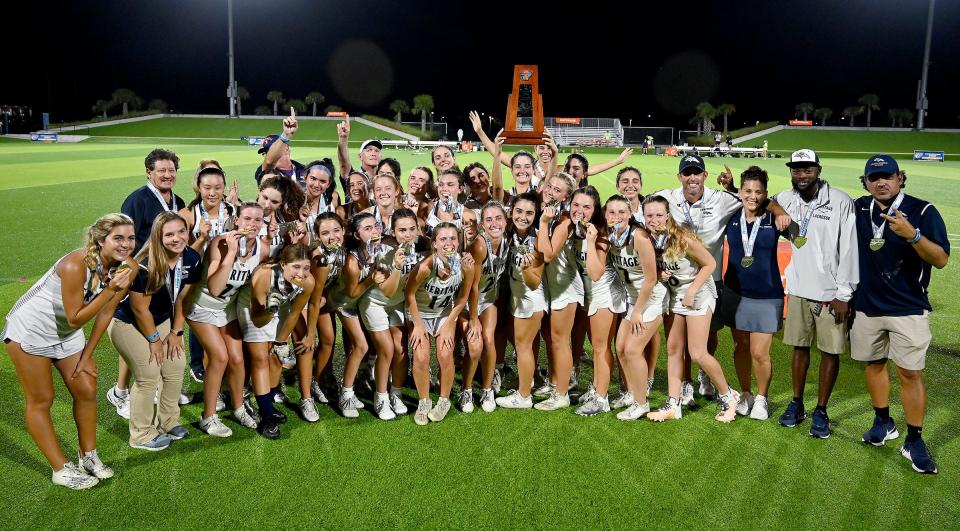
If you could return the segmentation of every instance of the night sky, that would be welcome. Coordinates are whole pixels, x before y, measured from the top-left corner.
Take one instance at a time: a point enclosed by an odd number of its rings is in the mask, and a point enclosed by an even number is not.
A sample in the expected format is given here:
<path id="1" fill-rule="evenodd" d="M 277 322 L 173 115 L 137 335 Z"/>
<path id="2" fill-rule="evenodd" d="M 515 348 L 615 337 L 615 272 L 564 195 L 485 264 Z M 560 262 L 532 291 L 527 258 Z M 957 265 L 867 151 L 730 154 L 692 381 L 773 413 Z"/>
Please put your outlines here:
<path id="1" fill-rule="evenodd" d="M 886 108 L 913 107 L 921 71 L 927 10 L 927 0 L 705 2 L 629 3 L 578 2 L 562 9 L 559 2 L 542 2 L 537 9 L 517 10 L 527 2 L 461 2 L 234 0 L 237 80 L 252 93 L 244 112 L 266 103 L 265 92 L 275 89 L 299 99 L 315 89 L 353 114 L 367 112 L 391 117 L 387 104 L 425 92 L 435 97 L 437 119 L 446 116 L 452 130 L 467 126 L 466 114 L 471 108 L 503 118 L 514 63 L 539 64 L 546 116 L 619 117 L 625 124 L 686 127 L 696 102 L 732 103 L 738 108 L 731 125 L 792 118 L 794 105 L 805 100 L 834 109 L 833 122 L 864 93 L 878 93 L 881 109 L 873 125 L 886 125 Z M 90 106 L 122 86 L 133 90 L 146 101 L 162 97 L 176 112 L 225 114 L 227 77 L 227 0 L 128 0 L 124 1 L 29 2 L 3 8 L 4 80 L 0 88 L 0 104 L 28 104 L 37 112 L 51 111 L 54 121 L 90 118 Z M 960 127 L 960 55 L 956 47 L 960 20 L 960 1 L 937 0 L 930 71 L 928 127 Z"/>

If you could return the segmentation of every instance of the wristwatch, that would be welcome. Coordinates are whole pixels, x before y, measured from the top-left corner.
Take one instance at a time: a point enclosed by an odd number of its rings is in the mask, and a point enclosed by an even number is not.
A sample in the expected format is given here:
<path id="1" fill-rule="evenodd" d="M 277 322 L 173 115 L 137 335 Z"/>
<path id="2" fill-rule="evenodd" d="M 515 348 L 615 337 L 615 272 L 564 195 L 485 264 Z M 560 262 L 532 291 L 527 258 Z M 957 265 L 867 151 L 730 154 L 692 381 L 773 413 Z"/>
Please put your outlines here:
<path id="1" fill-rule="evenodd" d="M 181 337 L 184 335 L 184 330 L 180 329 L 182 330 L 172 331 L 176 336 Z"/>

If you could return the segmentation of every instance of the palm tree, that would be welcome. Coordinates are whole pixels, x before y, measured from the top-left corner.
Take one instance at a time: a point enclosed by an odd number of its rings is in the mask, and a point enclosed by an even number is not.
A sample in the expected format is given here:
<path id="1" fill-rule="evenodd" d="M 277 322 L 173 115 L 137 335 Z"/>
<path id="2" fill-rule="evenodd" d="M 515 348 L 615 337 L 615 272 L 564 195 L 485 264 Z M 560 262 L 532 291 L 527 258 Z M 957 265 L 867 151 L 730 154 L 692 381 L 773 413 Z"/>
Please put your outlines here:
<path id="1" fill-rule="evenodd" d="M 813 111 L 814 117 L 821 121 L 820 125 L 825 127 L 826 120 L 830 118 L 833 113 L 832 109 L 825 107 L 821 107 L 823 108 L 818 108 Z"/>
<path id="2" fill-rule="evenodd" d="M 114 104 L 122 105 L 122 114 L 127 115 L 131 106 L 135 106 L 140 100 L 132 90 L 124 88 L 120 88 L 113 92 L 112 96 L 112 100 Z"/>
<path id="3" fill-rule="evenodd" d="M 871 127 L 872 110 L 879 110 L 880 108 L 878 105 L 879 99 L 876 94 L 865 94 L 859 98 L 858 101 L 866 110 L 866 127 Z"/>
<path id="4" fill-rule="evenodd" d="M 902 127 L 907 123 L 912 120 L 914 115 L 912 109 L 902 108 L 892 108 L 888 110 L 888 116 L 891 126 L 896 127 Z"/>
<path id="5" fill-rule="evenodd" d="M 109 100 L 105 100 L 99 99 L 95 103 L 90 109 L 105 119 L 107 118 L 107 112 L 114 106 L 114 102 Z"/>
<path id="6" fill-rule="evenodd" d="M 161 113 L 167 113 L 169 110 L 169 106 L 164 100 L 160 99 L 152 99 L 147 106 L 148 110 L 155 110 Z"/>
<path id="7" fill-rule="evenodd" d="M 852 106 L 844 108 L 843 112 L 843 116 L 850 118 L 850 127 L 854 127 L 855 117 L 863 113 L 865 109 L 861 106 Z"/>
<path id="8" fill-rule="evenodd" d="M 273 115 L 278 117 L 278 109 L 279 103 L 283 101 L 283 92 L 274 90 L 268 92 L 266 97 L 268 101 L 273 102 Z"/>
<path id="9" fill-rule="evenodd" d="M 247 100 L 251 97 L 249 92 L 246 88 L 242 86 L 238 86 L 236 95 L 237 115 L 242 115 L 242 101 Z"/>
<path id="10" fill-rule="evenodd" d="M 270 114 L 270 108 L 266 106 L 262 105 L 255 107 L 254 113 L 255 115 L 260 116 L 269 116 Z"/>
<path id="11" fill-rule="evenodd" d="M 726 134 L 728 131 L 728 115 L 736 113 L 736 108 L 733 104 L 725 103 L 719 105 L 716 109 L 717 113 L 723 115 L 723 132 Z"/>
<path id="12" fill-rule="evenodd" d="M 434 108 L 434 101 L 432 95 L 425 94 L 421 94 L 414 97 L 413 102 L 414 104 L 412 112 L 421 114 L 421 131 L 426 132 L 426 117 Z"/>
<path id="13" fill-rule="evenodd" d="M 306 103 L 312 106 L 312 115 L 315 116 L 317 115 L 317 107 L 322 104 L 325 100 L 325 96 L 319 92 L 314 91 L 307 94 L 304 100 Z"/>
<path id="14" fill-rule="evenodd" d="M 284 104 L 284 107 L 291 107 L 295 109 L 297 113 L 302 113 L 306 112 L 307 107 L 306 103 L 302 100 L 296 99 L 287 100 Z"/>
<path id="15" fill-rule="evenodd" d="M 702 127 L 698 123 L 698 136 L 702 131 L 709 135 L 710 129 L 708 125 L 712 119 L 716 117 L 717 113 L 717 109 L 712 106 L 709 102 L 700 102 L 696 107 L 696 113 L 695 115 Z"/>
<path id="16" fill-rule="evenodd" d="M 398 99 L 390 103 L 389 109 L 396 114 L 395 121 L 399 124 L 402 120 L 402 113 L 409 113 L 410 109 L 409 105 L 404 100 Z"/>
<path id="17" fill-rule="evenodd" d="M 803 102 L 796 105 L 795 108 L 797 115 L 802 115 L 802 120 L 807 121 L 808 119 L 808 114 L 814 110 L 814 104 L 809 102 Z"/>

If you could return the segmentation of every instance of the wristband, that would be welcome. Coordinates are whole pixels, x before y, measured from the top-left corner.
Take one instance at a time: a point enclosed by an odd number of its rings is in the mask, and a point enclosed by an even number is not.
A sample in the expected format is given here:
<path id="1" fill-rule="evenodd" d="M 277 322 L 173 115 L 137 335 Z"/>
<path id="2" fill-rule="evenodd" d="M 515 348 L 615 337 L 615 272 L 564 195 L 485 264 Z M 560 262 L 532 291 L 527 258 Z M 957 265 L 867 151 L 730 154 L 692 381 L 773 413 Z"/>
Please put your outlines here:
<path id="1" fill-rule="evenodd" d="M 915 244 L 920 241 L 921 237 L 922 237 L 921 232 L 919 228 L 917 228 L 913 239 L 908 242 L 911 244 Z"/>
<path id="2" fill-rule="evenodd" d="M 150 343 L 154 343 L 160 340 L 160 335 L 159 330 L 155 330 L 155 332 L 149 336 L 145 336 L 145 339 Z"/>
<path id="3" fill-rule="evenodd" d="M 278 140 L 284 143 L 289 144 L 290 139 L 289 139 L 282 134 L 284 133 L 280 133 L 279 136 Z"/>

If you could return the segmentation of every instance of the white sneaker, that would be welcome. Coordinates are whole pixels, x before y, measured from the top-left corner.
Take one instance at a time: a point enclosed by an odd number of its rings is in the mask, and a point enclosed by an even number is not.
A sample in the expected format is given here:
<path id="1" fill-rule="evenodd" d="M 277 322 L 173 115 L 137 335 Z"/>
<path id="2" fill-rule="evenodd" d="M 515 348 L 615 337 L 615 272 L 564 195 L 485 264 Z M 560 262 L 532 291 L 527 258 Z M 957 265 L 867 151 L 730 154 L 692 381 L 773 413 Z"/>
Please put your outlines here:
<path id="1" fill-rule="evenodd" d="M 408 409 L 402 400 L 401 392 L 398 388 L 397 390 L 391 389 L 389 393 L 390 393 L 390 405 L 392 409 L 396 415 L 404 415 L 408 413 Z"/>
<path id="2" fill-rule="evenodd" d="M 451 403 L 449 399 L 441 396 L 434 407 L 428 412 L 428 419 L 434 422 L 439 422 L 443 420 L 451 407 Z"/>
<path id="3" fill-rule="evenodd" d="M 716 395 L 716 390 L 712 382 L 703 369 L 699 369 L 697 378 L 699 383 L 699 388 L 698 390 L 700 395 L 706 397 L 712 397 Z"/>
<path id="4" fill-rule="evenodd" d="M 630 407 L 617 414 L 617 419 L 624 421 L 630 421 L 639 419 L 646 415 L 650 412 L 649 402 L 642 404 L 635 402 Z"/>
<path id="5" fill-rule="evenodd" d="M 745 416 L 749 415 L 754 404 L 755 400 L 753 395 L 749 391 L 745 391 L 741 394 L 736 406 L 736 414 L 741 416 Z"/>
<path id="6" fill-rule="evenodd" d="M 458 405 L 460 409 L 463 413 L 469 413 L 473 412 L 474 408 L 472 389 L 465 389 L 460 392 L 458 396 Z"/>
<path id="7" fill-rule="evenodd" d="M 548 399 L 534 405 L 534 408 L 540 411 L 554 411 L 560 409 L 565 408 L 570 406 L 569 394 L 560 395 L 558 392 L 554 391 Z"/>
<path id="8" fill-rule="evenodd" d="M 533 391 L 533 396 L 537 398 L 542 398 L 549 397 L 555 390 L 555 386 L 548 381 L 538 388 Z"/>
<path id="9" fill-rule="evenodd" d="M 680 396 L 679 404 L 684 407 L 688 407 L 694 403 L 694 389 L 692 383 L 688 381 L 683 381 L 681 387 L 681 398 Z"/>
<path id="10" fill-rule="evenodd" d="M 428 398 L 424 399 L 419 399 L 418 406 L 414 416 L 414 420 L 417 425 L 426 425 L 430 423 L 429 414 L 433 406 L 431 399 Z"/>
<path id="11" fill-rule="evenodd" d="M 390 396 L 386 393 L 376 393 L 374 401 L 374 410 L 379 419 L 386 421 L 396 419 L 396 414 L 390 406 Z"/>
<path id="12" fill-rule="evenodd" d="M 529 409 L 533 407 L 532 396 L 523 397 L 518 390 L 514 390 L 509 395 L 502 397 L 497 397 L 495 400 L 496 404 L 501 407 L 511 409 Z"/>
<path id="13" fill-rule="evenodd" d="M 635 403 L 635 399 L 633 395 L 629 390 L 625 392 L 621 391 L 620 395 L 617 398 L 610 402 L 611 409 L 619 409 L 631 406 Z"/>
<path id="14" fill-rule="evenodd" d="M 235 421 L 244 427 L 251 429 L 257 429 L 258 423 L 250 413 L 245 406 L 241 406 L 233 411 L 231 415 Z"/>
<path id="15" fill-rule="evenodd" d="M 575 414 L 582 416 L 593 416 L 609 412 L 611 409 L 609 401 L 606 397 L 601 397 L 594 392 L 593 397 L 575 410 Z"/>
<path id="16" fill-rule="evenodd" d="M 308 422 L 317 422 L 319 419 L 319 415 L 313 398 L 305 398 L 300 401 L 299 405 L 302 417 Z"/>
<path id="17" fill-rule="evenodd" d="M 225 398 L 223 393 L 218 393 L 215 407 L 215 411 L 219 413 L 226 409 Z"/>
<path id="18" fill-rule="evenodd" d="M 656 422 L 662 422 L 668 420 L 682 419 L 682 409 L 679 401 L 671 397 L 663 406 L 657 410 L 647 414 L 647 418 Z"/>
<path id="19" fill-rule="evenodd" d="M 757 395 L 754 400 L 753 406 L 750 412 L 750 418 L 757 420 L 767 420 L 769 417 L 769 405 L 766 397 L 761 395 Z"/>
<path id="20" fill-rule="evenodd" d="M 329 399 L 325 395 L 320 386 L 319 382 L 315 380 L 311 381 L 311 394 L 316 402 L 319 403 L 325 404 L 329 403 Z"/>
<path id="21" fill-rule="evenodd" d="M 727 394 L 719 396 L 719 411 L 715 417 L 715 419 L 721 422 L 726 423 L 732 422 L 736 416 L 736 410 L 740 397 L 739 393 L 730 387 Z"/>
<path id="22" fill-rule="evenodd" d="M 103 464 L 98 455 L 96 449 L 95 449 L 85 454 L 80 453 L 79 464 L 89 475 L 95 476 L 98 480 L 108 479 L 114 476 L 114 471 L 109 467 Z"/>
<path id="23" fill-rule="evenodd" d="M 484 389 L 482 393 L 480 401 L 482 411 L 489 413 L 492 412 L 496 409 L 496 404 L 494 391 L 491 389 Z"/>
<path id="24" fill-rule="evenodd" d="M 588 387 L 587 391 L 579 396 L 578 401 L 579 404 L 585 404 L 595 399 L 598 395 L 595 389 L 591 383 Z"/>
<path id="25" fill-rule="evenodd" d="M 363 405 L 352 392 L 350 393 L 341 393 L 339 400 L 339 406 L 344 417 L 349 418 L 355 418 L 359 417 L 358 409 L 362 409 Z"/>
<path id="26" fill-rule="evenodd" d="M 99 482 L 98 478 L 89 474 L 79 465 L 72 462 L 67 462 L 61 470 L 52 472 L 52 482 L 56 485 L 64 486 L 71 489 L 78 490 L 86 489 L 94 486 Z"/>
<path id="27" fill-rule="evenodd" d="M 192 394 L 188 394 L 181 392 L 178 401 L 179 405 L 186 405 L 191 403 L 192 399 Z"/>
<path id="28" fill-rule="evenodd" d="M 109 403 L 115 406 L 118 415 L 125 419 L 129 420 L 130 416 L 130 403 L 129 390 L 123 390 L 121 394 L 115 385 L 106 392 L 106 397 Z"/>
<path id="29" fill-rule="evenodd" d="M 224 424 L 216 414 L 215 414 L 205 418 L 202 418 L 199 424 L 199 428 L 204 432 L 211 436 L 224 438 L 232 436 L 232 430 Z"/>
<path id="30" fill-rule="evenodd" d="M 499 393 L 502 385 L 503 379 L 500 367 L 497 367 L 495 370 L 492 382 L 492 387 L 494 394 Z"/>
<path id="31" fill-rule="evenodd" d="M 289 399 L 285 392 L 285 387 L 282 381 L 277 392 L 273 392 L 273 402 L 277 404 L 283 404 L 289 401 Z"/>

